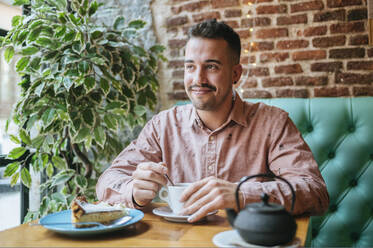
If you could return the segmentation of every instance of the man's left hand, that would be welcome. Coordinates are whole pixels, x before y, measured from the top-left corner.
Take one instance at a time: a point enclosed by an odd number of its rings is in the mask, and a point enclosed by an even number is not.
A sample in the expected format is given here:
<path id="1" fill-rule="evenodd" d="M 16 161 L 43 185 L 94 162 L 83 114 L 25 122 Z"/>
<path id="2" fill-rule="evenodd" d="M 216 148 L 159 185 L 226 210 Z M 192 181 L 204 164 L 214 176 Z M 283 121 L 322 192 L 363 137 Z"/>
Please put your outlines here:
<path id="1" fill-rule="evenodd" d="M 180 201 L 184 202 L 184 210 L 179 214 L 186 215 L 191 215 L 188 219 L 189 222 L 195 222 L 206 216 L 210 212 L 220 209 L 228 208 L 232 208 L 237 209 L 235 197 L 235 193 L 237 186 L 236 184 L 214 177 L 209 177 L 201 180 L 190 185 L 183 193 L 181 197 Z M 241 206 L 243 203 L 243 197 L 240 191 L 240 198 Z"/>

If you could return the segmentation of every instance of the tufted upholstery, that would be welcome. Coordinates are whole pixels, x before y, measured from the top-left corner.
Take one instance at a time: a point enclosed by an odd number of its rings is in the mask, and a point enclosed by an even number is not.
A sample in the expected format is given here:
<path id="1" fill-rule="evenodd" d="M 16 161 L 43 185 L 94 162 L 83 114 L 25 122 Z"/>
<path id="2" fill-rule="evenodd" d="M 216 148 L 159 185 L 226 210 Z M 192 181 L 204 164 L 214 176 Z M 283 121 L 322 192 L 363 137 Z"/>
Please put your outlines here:
<path id="1" fill-rule="evenodd" d="M 373 247 L 373 112 L 373 97 L 359 97 L 357 98 L 314 98 L 310 99 L 288 98 L 262 99 L 247 99 L 251 102 L 261 102 L 281 108 L 288 112 L 290 117 L 301 132 L 313 153 L 325 180 L 330 197 L 330 206 L 325 216 L 315 216 L 311 218 L 310 232 L 311 238 L 308 244 L 315 247 L 351 246 L 362 247 Z"/>

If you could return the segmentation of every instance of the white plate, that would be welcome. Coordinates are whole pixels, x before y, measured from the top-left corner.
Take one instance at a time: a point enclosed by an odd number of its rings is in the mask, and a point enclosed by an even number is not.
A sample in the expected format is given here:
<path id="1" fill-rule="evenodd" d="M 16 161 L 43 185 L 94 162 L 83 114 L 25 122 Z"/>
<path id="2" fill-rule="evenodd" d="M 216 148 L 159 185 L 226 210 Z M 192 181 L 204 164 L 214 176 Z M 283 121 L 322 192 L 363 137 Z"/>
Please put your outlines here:
<path id="1" fill-rule="evenodd" d="M 57 223 L 71 223 L 71 210 L 66 210 L 50 214 L 40 219 L 39 223 L 48 229 L 56 232 L 68 235 L 76 236 L 89 235 L 109 232 L 119 230 L 124 228 L 139 221 L 144 217 L 144 213 L 142 211 L 135 209 L 129 209 L 129 214 L 132 218 L 128 221 L 124 223 L 116 225 L 104 226 L 98 226 L 81 228 L 77 228 L 72 224 L 54 224 Z"/>
<path id="2" fill-rule="evenodd" d="M 187 220 L 190 215 L 177 215 L 173 213 L 171 209 L 167 206 L 162 206 L 164 207 L 160 207 L 153 209 L 153 213 L 158 216 L 160 216 L 169 221 L 176 222 L 182 222 L 184 223 L 188 222 Z M 219 211 L 215 210 L 217 211 L 210 212 L 207 216 L 212 215 L 217 213 Z"/>
<path id="3" fill-rule="evenodd" d="M 268 246 L 262 246 L 248 243 L 244 241 L 236 230 L 230 230 L 228 231 L 220 232 L 213 237 L 213 243 L 218 247 L 242 247 L 249 248 L 247 247 L 254 248 L 260 248 L 264 247 L 268 248 Z M 270 246 L 273 247 L 299 247 L 300 245 L 300 240 L 297 238 L 295 238 L 294 241 L 289 244 L 287 244 L 283 246 Z"/>

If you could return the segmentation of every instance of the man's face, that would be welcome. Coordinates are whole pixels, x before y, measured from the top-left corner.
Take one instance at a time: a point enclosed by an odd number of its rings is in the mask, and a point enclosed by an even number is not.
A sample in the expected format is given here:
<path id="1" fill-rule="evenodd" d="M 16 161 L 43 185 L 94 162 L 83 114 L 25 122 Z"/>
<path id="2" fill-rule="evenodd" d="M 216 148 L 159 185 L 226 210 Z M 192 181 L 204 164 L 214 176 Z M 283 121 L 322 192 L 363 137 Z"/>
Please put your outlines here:
<path id="1" fill-rule="evenodd" d="M 195 107 L 200 110 L 211 111 L 215 111 L 227 103 L 230 107 L 232 96 L 232 88 L 233 82 L 238 81 L 241 74 L 241 65 L 234 65 L 233 62 L 232 53 L 228 46 L 228 43 L 222 39 L 192 38 L 186 44 L 185 61 L 184 85 L 189 98 Z"/>

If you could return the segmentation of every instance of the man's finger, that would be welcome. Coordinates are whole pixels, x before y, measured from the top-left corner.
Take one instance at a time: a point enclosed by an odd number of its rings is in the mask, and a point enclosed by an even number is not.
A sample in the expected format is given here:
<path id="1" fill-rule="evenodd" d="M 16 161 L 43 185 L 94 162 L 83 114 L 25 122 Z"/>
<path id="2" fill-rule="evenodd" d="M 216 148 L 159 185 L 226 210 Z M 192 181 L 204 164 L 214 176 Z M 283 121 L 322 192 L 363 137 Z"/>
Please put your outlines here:
<path id="1" fill-rule="evenodd" d="M 192 195 L 203 187 L 208 182 L 209 178 L 206 178 L 194 183 L 193 183 L 186 189 L 184 191 L 180 198 L 180 201 L 183 202 L 184 202 L 189 199 Z"/>

